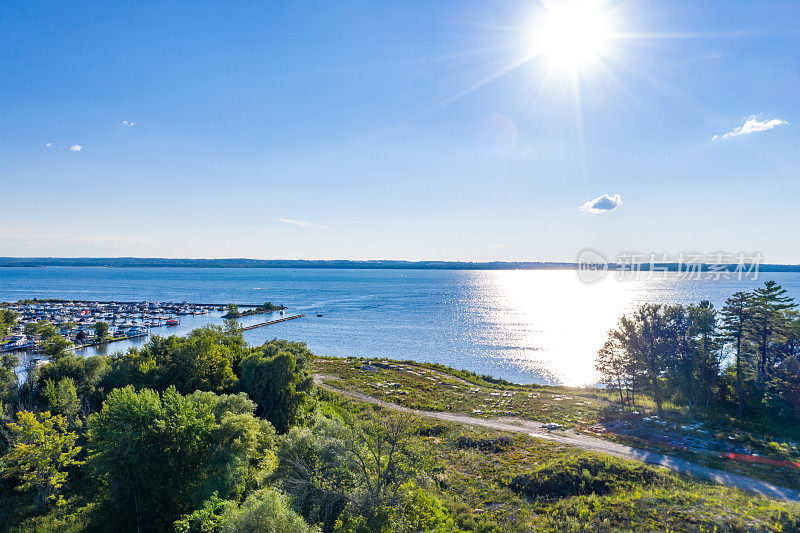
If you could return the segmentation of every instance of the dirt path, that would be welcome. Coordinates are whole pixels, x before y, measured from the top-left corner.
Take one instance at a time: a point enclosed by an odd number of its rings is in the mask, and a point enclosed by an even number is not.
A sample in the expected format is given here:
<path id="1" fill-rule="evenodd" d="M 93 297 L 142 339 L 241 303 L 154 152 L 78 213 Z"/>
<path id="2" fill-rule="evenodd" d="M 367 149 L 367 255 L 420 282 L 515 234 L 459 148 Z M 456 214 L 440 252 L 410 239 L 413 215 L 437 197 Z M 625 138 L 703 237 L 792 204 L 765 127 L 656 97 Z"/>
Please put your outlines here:
<path id="1" fill-rule="evenodd" d="M 497 419 L 483 419 L 457 413 L 424 411 L 411 409 L 354 391 L 349 391 L 336 388 L 324 383 L 324 379 L 336 379 L 334 375 L 313 374 L 315 385 L 326 390 L 347 396 L 351 398 L 397 411 L 411 413 L 427 418 L 518 433 L 524 433 L 536 438 L 544 439 L 590 451 L 604 453 L 617 457 L 664 467 L 679 473 L 694 476 L 759 494 L 771 498 L 792 502 L 800 502 L 800 491 L 778 486 L 745 476 L 722 471 L 699 465 L 683 459 L 658 453 L 650 452 L 578 433 L 570 430 L 548 430 L 543 423 L 513 418 Z"/>

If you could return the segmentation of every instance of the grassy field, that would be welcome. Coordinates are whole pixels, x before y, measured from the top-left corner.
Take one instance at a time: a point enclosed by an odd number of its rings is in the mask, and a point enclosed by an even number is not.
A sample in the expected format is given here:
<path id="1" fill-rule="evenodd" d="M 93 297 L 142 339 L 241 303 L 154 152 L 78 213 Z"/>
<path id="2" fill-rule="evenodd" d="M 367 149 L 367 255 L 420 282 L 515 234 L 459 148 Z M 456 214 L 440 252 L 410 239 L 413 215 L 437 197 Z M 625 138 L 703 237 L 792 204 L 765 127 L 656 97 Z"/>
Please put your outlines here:
<path id="1" fill-rule="evenodd" d="M 566 427 L 591 424 L 611 406 L 606 391 L 593 389 L 495 383 L 467 373 L 432 365 L 356 359 L 317 359 L 314 364 L 314 371 L 335 377 L 329 384 L 348 390 L 354 390 L 408 407 L 421 410 L 457 412 L 485 418 L 513 416 L 525 419 L 560 424 Z"/>
<path id="2" fill-rule="evenodd" d="M 416 431 L 419 454 L 429 459 L 426 464 L 431 485 L 438 490 L 462 529 L 480 531 L 795 531 L 800 527 L 800 506 L 783 504 L 736 490 L 673 475 L 667 471 L 591 453 L 525 436 L 420 419 Z M 330 406 L 350 414 L 380 408 L 345 399 L 333 393 L 320 393 Z"/>
<path id="3" fill-rule="evenodd" d="M 659 416 L 653 416 L 656 408 L 644 396 L 634 411 L 621 411 L 607 392 L 601 389 L 512 384 L 437 365 L 380 360 L 334 359 L 316 359 L 313 370 L 326 376 L 325 382 L 337 388 L 356 391 L 414 409 L 456 412 L 482 418 L 500 418 L 513 417 L 557 424 L 606 439 L 643 449 L 678 456 L 708 467 L 724 470 L 800 490 L 800 468 L 789 463 L 800 461 L 800 444 L 792 440 L 792 428 L 780 428 L 780 438 L 768 427 L 752 422 L 742 424 L 725 417 L 705 418 L 698 424 L 698 416 L 681 409 L 669 408 Z M 752 460 L 731 459 L 725 454 L 731 451 L 750 456 Z M 786 462 L 782 465 L 757 462 L 762 459 Z M 629 428 L 614 428 L 616 422 Z"/>

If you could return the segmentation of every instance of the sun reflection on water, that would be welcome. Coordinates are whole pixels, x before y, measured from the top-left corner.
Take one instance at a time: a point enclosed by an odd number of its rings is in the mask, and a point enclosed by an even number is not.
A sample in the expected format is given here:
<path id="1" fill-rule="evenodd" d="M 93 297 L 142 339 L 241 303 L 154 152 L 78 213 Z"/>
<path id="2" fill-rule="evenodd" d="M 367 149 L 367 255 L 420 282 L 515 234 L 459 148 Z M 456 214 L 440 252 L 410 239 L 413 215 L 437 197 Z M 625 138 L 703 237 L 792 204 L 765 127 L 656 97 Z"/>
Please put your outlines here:
<path id="1" fill-rule="evenodd" d="M 545 277 L 529 271 L 482 272 L 474 298 L 487 302 L 481 307 L 487 315 L 484 319 L 495 326 L 484 330 L 491 345 L 509 347 L 501 351 L 511 364 L 522 369 L 548 374 L 549 379 L 571 385 L 593 384 L 597 379 L 593 361 L 597 350 L 602 344 L 608 330 L 615 325 L 620 315 L 630 307 L 632 295 L 625 285 L 610 278 L 591 285 L 581 283 L 573 271 L 551 272 Z"/>
<path id="2" fill-rule="evenodd" d="M 521 372 L 534 372 L 545 381 L 577 386 L 595 384 L 599 376 L 594 367 L 594 360 L 610 329 L 615 327 L 622 315 L 647 302 L 666 304 L 697 302 L 708 298 L 719 307 L 724 299 L 737 290 L 753 288 L 755 282 L 699 282 L 668 276 L 634 280 L 624 280 L 611 276 L 592 284 L 581 283 L 574 271 L 486 271 L 476 273 L 471 298 L 480 312 L 478 317 L 484 326 L 470 330 L 480 338 L 470 339 L 477 344 L 493 346 L 496 355 L 503 358 L 508 369 L 516 368 Z"/>

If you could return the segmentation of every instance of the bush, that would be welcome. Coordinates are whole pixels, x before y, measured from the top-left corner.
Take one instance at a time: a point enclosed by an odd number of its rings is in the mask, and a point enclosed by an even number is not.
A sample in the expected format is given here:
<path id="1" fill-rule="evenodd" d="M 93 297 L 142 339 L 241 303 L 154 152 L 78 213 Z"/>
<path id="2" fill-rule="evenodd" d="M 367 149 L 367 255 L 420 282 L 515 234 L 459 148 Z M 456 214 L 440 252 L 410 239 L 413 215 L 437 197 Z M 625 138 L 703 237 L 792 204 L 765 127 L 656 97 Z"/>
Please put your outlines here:
<path id="1" fill-rule="evenodd" d="M 284 494 L 273 489 L 264 489 L 254 493 L 246 499 L 239 508 L 232 507 L 227 509 L 223 515 L 219 531 L 225 533 L 317 533 L 321 530 L 317 527 L 310 527 L 296 512 L 291 509 L 287 498 Z"/>
<path id="2" fill-rule="evenodd" d="M 517 476 L 508 484 L 512 490 L 533 499 L 542 498 L 552 499 L 593 494 L 601 495 L 609 493 L 621 487 L 635 483 L 640 484 L 650 484 L 656 481 L 659 475 L 656 471 L 642 465 L 632 466 L 610 459 L 580 455 L 569 459 L 559 459 L 541 467 L 533 473 Z"/>
<path id="3" fill-rule="evenodd" d="M 501 452 L 506 450 L 511 446 L 513 442 L 511 438 L 507 436 L 491 439 L 475 439 L 462 435 L 457 438 L 456 443 L 456 447 L 460 449 L 471 448 L 477 448 L 482 451 L 497 452 Z"/>
<path id="4" fill-rule="evenodd" d="M 232 501 L 219 498 L 216 491 L 209 500 L 206 500 L 201 508 L 196 510 L 190 514 L 185 515 L 174 523 L 176 533 L 217 533 L 221 525 L 225 513 L 232 508 L 236 509 L 236 503 Z"/>

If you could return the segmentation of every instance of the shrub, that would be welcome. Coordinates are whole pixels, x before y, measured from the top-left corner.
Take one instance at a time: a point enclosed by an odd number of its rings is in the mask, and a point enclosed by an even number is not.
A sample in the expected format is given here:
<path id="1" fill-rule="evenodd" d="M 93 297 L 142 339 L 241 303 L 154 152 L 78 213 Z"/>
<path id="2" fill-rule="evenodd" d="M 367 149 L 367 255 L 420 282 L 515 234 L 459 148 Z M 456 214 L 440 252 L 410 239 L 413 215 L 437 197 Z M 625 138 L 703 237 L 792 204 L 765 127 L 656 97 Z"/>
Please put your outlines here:
<path id="1" fill-rule="evenodd" d="M 509 483 L 509 487 L 516 492 L 534 499 L 541 498 L 554 499 L 581 495 L 596 494 L 600 495 L 609 493 L 621 487 L 635 483 L 648 484 L 655 482 L 659 475 L 655 470 L 640 465 L 632 466 L 610 459 L 581 455 L 568 459 L 560 459 L 544 465 L 532 473 L 517 476 Z"/>
<path id="2" fill-rule="evenodd" d="M 291 509 L 287 497 L 282 493 L 273 489 L 264 489 L 254 493 L 246 499 L 239 508 L 232 507 L 227 509 L 223 515 L 219 531 L 223 533 L 316 533 L 320 531 L 318 527 L 310 527 L 301 516 Z"/>
<path id="3" fill-rule="evenodd" d="M 482 451 L 499 452 L 505 451 L 511 446 L 513 442 L 511 438 L 507 436 L 504 436 L 492 439 L 475 439 L 462 435 L 457 438 L 456 443 L 456 447 L 460 449 L 469 448 L 477 448 Z"/>

